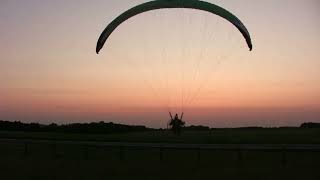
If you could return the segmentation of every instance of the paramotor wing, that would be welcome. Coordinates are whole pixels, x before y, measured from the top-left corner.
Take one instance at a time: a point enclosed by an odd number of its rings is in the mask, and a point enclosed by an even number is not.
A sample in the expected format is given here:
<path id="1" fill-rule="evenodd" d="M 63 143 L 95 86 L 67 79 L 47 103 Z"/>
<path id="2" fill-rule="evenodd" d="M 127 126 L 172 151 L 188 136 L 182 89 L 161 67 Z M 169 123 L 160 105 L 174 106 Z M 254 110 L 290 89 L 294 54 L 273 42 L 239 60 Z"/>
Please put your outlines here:
<path id="1" fill-rule="evenodd" d="M 155 1 L 150 1 L 139 5 L 132 8 L 123 13 L 111 22 L 105 29 L 102 33 L 97 43 L 96 50 L 97 54 L 100 51 L 109 37 L 118 26 L 124 22 L 132 17 L 137 15 L 148 11 L 160 9 L 175 8 L 182 8 L 195 9 L 199 10 L 206 11 L 219 16 L 225 19 L 234 25 L 242 34 L 246 41 L 250 51 L 252 50 L 252 44 L 250 35 L 247 29 L 241 21 L 234 15 L 225 9 L 219 6 L 215 5 L 211 3 L 198 0 L 153 0 Z"/>

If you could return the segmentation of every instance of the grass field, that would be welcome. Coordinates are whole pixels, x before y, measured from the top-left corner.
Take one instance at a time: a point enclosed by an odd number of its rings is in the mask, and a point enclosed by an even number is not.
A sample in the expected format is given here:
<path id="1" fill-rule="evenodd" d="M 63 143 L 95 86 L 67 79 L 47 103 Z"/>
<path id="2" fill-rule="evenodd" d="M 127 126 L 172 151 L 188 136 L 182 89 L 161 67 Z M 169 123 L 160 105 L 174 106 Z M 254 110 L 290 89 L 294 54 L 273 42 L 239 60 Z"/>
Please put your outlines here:
<path id="1" fill-rule="evenodd" d="M 238 152 L 203 150 L 199 160 L 198 152 L 193 150 L 164 150 L 163 157 L 159 159 L 159 149 L 132 148 L 124 149 L 108 147 L 86 147 L 79 145 L 59 145 L 53 146 L 49 144 L 28 144 L 28 151 L 26 155 L 24 143 L 0 143 L 0 179 L 32 179 L 36 180 L 51 179 L 157 179 L 250 179 L 293 179 L 316 180 L 320 179 L 320 152 L 287 152 L 286 157 L 286 166 L 282 166 L 282 152 L 243 152 L 241 162 L 239 159 Z M 223 144 L 234 143 L 257 144 L 320 144 L 320 131 L 316 129 L 236 129 L 224 129 L 207 132 L 186 132 L 178 137 L 166 132 L 152 132 L 105 135 L 94 135 L 47 133 L 0 132 L 0 138 L 35 139 L 85 141 L 153 142 L 180 143 L 214 143 Z"/>
<path id="2" fill-rule="evenodd" d="M 120 142 L 129 142 L 174 143 L 190 143 L 213 144 L 286 144 L 320 144 L 320 129 L 288 128 L 271 128 L 269 129 L 216 129 L 208 131 L 189 131 L 185 132 L 180 136 L 176 136 L 171 133 L 172 132 L 164 131 L 140 132 L 136 133 L 106 134 L 77 134 L 55 133 L 35 132 L 37 133 L 13 132 L 0 132 L 0 138 L 27 139 L 65 140 L 82 141 L 97 141 Z"/>

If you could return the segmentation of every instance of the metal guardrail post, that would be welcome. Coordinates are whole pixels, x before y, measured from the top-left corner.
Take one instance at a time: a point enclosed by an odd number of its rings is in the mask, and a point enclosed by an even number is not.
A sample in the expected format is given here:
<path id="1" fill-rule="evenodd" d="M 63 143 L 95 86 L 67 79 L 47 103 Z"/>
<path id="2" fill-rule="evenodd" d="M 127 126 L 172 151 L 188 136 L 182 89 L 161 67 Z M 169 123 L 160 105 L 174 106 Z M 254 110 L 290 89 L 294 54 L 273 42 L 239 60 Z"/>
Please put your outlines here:
<path id="1" fill-rule="evenodd" d="M 24 157 L 27 157 L 29 153 L 29 145 L 26 141 L 24 144 L 24 155 L 23 153 Z"/>
<path id="2" fill-rule="evenodd" d="M 283 147 L 282 152 L 282 166 L 284 169 L 287 165 L 287 160 L 286 149 L 287 148 Z"/>
<path id="3" fill-rule="evenodd" d="M 197 151 L 197 160 L 200 161 L 201 159 L 201 149 L 198 148 Z"/>
<path id="4" fill-rule="evenodd" d="M 53 145 L 52 143 L 52 155 L 54 159 L 57 158 L 57 146 L 55 142 Z"/>
<path id="5" fill-rule="evenodd" d="M 124 161 L 125 159 L 124 148 L 125 147 L 121 146 L 119 148 L 119 157 L 120 161 Z"/>
<path id="6" fill-rule="evenodd" d="M 243 164 L 243 153 L 241 149 L 237 150 L 238 164 L 238 166 L 242 166 Z"/>
<path id="7" fill-rule="evenodd" d="M 159 150 L 160 151 L 159 154 L 160 152 L 159 158 L 161 162 L 163 159 L 163 151 L 164 151 L 162 147 L 160 147 Z"/>
<path id="8" fill-rule="evenodd" d="M 88 160 L 89 156 L 89 153 L 88 146 L 84 146 L 84 159 L 87 160 Z"/>

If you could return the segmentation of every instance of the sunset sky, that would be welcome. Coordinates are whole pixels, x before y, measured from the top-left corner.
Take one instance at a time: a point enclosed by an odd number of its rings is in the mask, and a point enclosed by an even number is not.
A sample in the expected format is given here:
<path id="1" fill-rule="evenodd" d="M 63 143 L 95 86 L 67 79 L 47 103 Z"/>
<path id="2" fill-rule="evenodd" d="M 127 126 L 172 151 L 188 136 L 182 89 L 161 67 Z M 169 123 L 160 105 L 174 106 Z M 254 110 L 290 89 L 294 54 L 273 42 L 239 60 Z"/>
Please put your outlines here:
<path id="1" fill-rule="evenodd" d="M 214 127 L 265 126 L 296 126 L 305 121 L 320 122 L 320 0 L 270 0 L 266 1 L 248 0 L 237 1 L 233 0 L 207 0 L 223 7 L 236 15 L 247 27 L 252 37 L 253 51 L 249 51 L 241 34 L 232 24 L 215 15 L 195 10 L 158 10 L 139 15 L 122 24 L 112 35 L 98 56 L 95 52 L 95 46 L 99 36 L 108 23 L 127 9 L 147 1 L 137 0 L 54 0 L 0 0 L 0 119 L 14 121 L 49 123 L 70 123 L 74 122 L 111 121 L 118 123 L 145 125 L 151 127 L 165 127 L 168 120 L 168 109 L 174 113 L 184 110 L 186 124 L 205 125 Z"/>

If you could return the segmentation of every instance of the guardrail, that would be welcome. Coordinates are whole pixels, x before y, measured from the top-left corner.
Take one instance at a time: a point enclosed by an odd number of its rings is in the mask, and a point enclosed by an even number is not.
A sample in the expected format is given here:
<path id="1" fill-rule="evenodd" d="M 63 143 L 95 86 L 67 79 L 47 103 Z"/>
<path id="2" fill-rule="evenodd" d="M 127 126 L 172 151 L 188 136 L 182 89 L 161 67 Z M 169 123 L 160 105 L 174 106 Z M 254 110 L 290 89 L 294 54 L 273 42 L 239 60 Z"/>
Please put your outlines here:
<path id="1" fill-rule="evenodd" d="M 163 156 L 164 150 L 193 150 L 197 151 L 197 157 L 199 161 L 201 158 L 201 151 L 205 150 L 220 151 L 232 151 L 237 152 L 239 164 L 243 161 L 243 152 L 253 151 L 270 152 L 282 152 L 282 166 L 285 167 L 287 163 L 286 152 L 320 152 L 320 144 L 255 144 L 186 144 L 152 143 L 143 143 L 121 142 L 105 142 L 83 141 L 73 141 L 51 140 L 33 140 L 11 139 L 0 139 L 0 143 L 13 143 L 24 144 L 24 155 L 28 157 L 28 150 L 29 145 L 34 144 L 41 144 L 52 145 L 54 154 L 57 145 L 76 145 L 84 147 L 84 156 L 87 160 L 89 154 L 88 149 L 89 147 L 112 148 L 119 148 L 119 159 L 124 160 L 125 149 L 132 148 L 159 149 L 159 159 L 163 161 Z"/>

